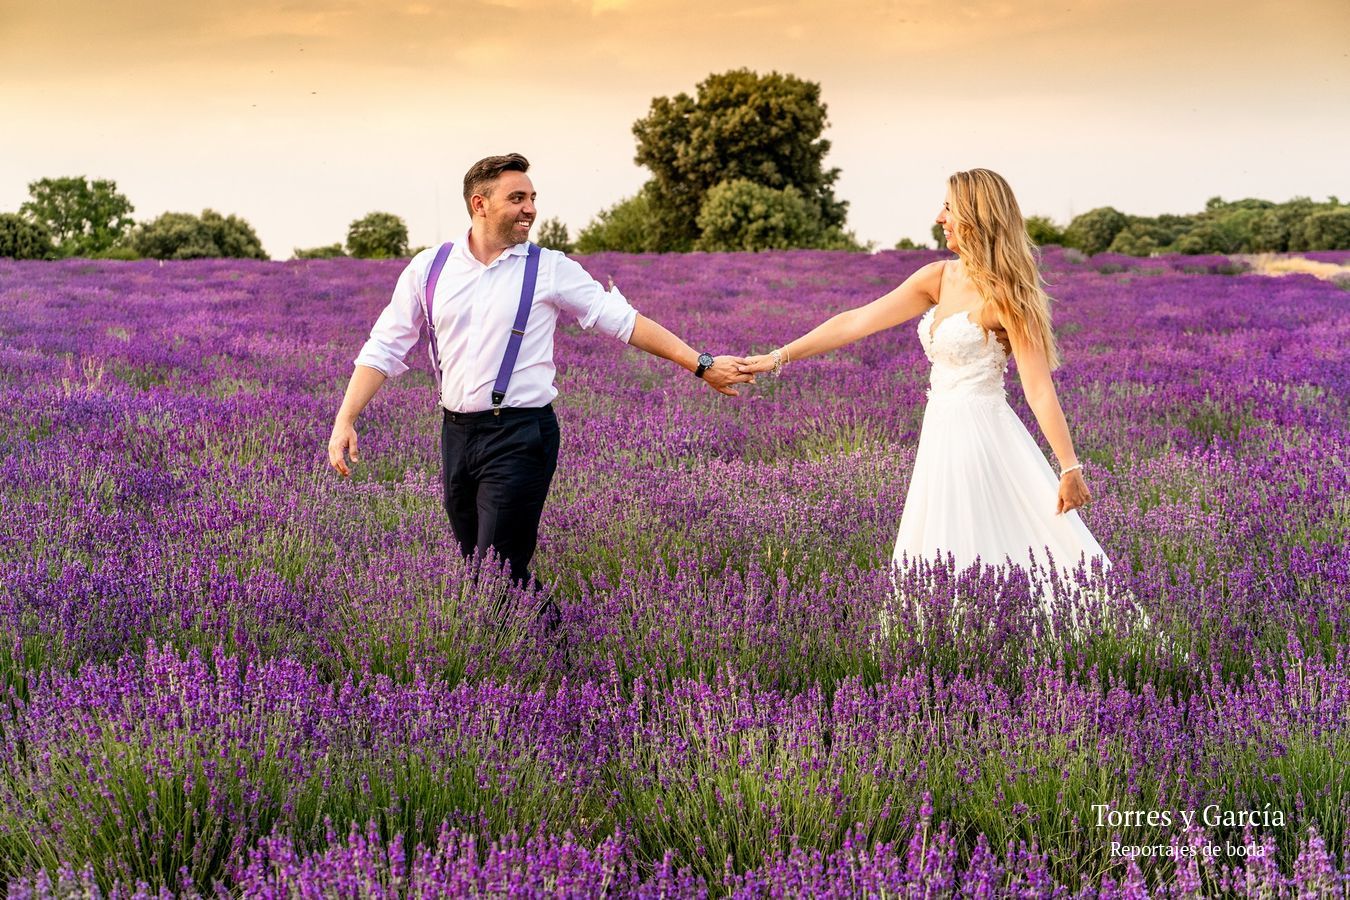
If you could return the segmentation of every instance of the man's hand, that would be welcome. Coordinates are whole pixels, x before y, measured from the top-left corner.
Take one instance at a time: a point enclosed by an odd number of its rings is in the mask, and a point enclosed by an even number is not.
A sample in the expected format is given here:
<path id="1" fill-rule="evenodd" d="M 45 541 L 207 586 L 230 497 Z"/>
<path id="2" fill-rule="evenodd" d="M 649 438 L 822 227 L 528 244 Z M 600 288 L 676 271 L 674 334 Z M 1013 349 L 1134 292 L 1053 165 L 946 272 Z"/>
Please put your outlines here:
<path id="1" fill-rule="evenodd" d="M 350 470 L 344 457 L 344 451 L 348 453 L 353 464 L 359 460 L 357 435 L 353 423 L 386 379 L 386 374 L 369 366 L 357 364 L 347 387 L 342 404 L 335 418 L 332 434 L 328 446 L 329 463 L 342 477 L 350 477 Z"/>
<path id="2" fill-rule="evenodd" d="M 745 383 L 756 383 L 753 373 L 743 373 L 740 368 L 747 362 L 743 358 L 728 356 L 719 356 L 714 358 L 714 365 L 705 370 L 702 377 L 713 388 L 723 394 L 731 396 L 738 396 L 738 392 L 729 386 L 732 384 Z"/>
<path id="3" fill-rule="evenodd" d="M 343 477 L 349 477 L 351 473 L 343 452 L 349 453 L 352 463 L 359 462 L 358 441 L 356 432 L 352 424 L 340 421 L 335 423 L 328 445 L 329 464 Z"/>
<path id="4" fill-rule="evenodd" d="M 1082 469 L 1076 469 L 1061 477 L 1059 488 L 1056 514 L 1063 514 L 1085 505 L 1091 501 L 1091 495 L 1083 476 Z"/>

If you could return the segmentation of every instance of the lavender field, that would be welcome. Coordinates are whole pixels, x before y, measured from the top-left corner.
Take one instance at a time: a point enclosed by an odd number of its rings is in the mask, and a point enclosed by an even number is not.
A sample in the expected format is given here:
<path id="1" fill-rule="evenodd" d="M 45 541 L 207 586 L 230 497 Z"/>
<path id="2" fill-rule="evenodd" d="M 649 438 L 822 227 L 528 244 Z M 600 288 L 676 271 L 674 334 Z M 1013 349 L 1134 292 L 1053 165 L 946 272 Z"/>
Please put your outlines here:
<path id="1" fill-rule="evenodd" d="M 350 482 L 327 469 L 325 443 L 354 357 L 401 270 L 402 262 L 0 263 L 0 882 L 13 897 L 235 893 L 250 896 L 996 896 L 1045 897 L 1342 896 L 1350 869 L 1350 291 L 1306 275 L 1260 277 L 1221 257 L 1072 257 L 1054 249 L 1044 259 L 1065 361 L 1055 380 L 1096 500 L 1082 515 L 1115 564 L 1056 590 L 1049 628 L 1020 570 L 889 569 L 925 398 L 928 366 L 911 323 L 723 398 L 675 367 L 568 324 L 557 337 L 563 450 L 534 565 L 563 610 L 559 633 L 547 633 L 497 569 L 460 562 L 440 504 L 437 398 L 421 346 L 359 421 L 362 460 Z M 880 295 L 938 253 L 592 256 L 583 264 L 701 350 L 764 353 L 838 311 Z M 1013 407 L 1041 438 L 1011 373 Z M 918 605 L 895 604 L 895 577 Z"/>

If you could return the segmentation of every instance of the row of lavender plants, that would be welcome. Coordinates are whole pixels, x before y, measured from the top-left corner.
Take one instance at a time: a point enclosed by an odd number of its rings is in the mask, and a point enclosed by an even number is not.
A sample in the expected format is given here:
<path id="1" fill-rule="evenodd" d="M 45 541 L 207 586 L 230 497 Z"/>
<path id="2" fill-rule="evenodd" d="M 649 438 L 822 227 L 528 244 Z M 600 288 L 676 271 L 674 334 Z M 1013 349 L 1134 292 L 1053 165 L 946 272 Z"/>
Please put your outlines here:
<path id="1" fill-rule="evenodd" d="M 440 504 L 435 395 L 426 363 L 386 387 L 362 418 L 362 462 L 350 483 L 326 470 L 324 444 L 354 354 L 399 272 L 398 262 L 0 264 L 0 752 L 0 883 L 16 896 L 189 893 L 328 896 L 486 893 L 785 896 L 916 892 L 981 896 L 1185 896 L 1345 889 L 1350 738 L 1346 465 L 1350 327 L 1345 290 L 1307 276 L 1255 277 L 1227 258 L 1087 259 L 1052 251 L 1044 260 L 1066 363 L 1055 379 L 1097 499 L 1084 516 L 1115 564 L 1058 585 L 1049 623 L 1028 594 L 1045 573 L 918 564 L 893 575 L 889 562 L 922 414 L 928 366 L 909 325 L 721 398 L 673 367 L 568 325 L 557 338 L 563 450 L 535 564 L 564 613 L 554 633 L 535 622 L 535 600 L 509 587 L 494 565 L 457 559 Z M 587 268 L 616 282 L 643 312 L 714 352 L 761 352 L 894 285 L 937 253 L 591 256 Z M 1102 810 L 1171 810 L 1171 823 L 1102 824 Z M 1180 827 L 1176 811 L 1208 808 L 1259 814 Z M 1039 434 L 1011 376 L 1013 406 Z M 1120 856 L 1112 844 L 1155 848 L 1146 856 Z"/>

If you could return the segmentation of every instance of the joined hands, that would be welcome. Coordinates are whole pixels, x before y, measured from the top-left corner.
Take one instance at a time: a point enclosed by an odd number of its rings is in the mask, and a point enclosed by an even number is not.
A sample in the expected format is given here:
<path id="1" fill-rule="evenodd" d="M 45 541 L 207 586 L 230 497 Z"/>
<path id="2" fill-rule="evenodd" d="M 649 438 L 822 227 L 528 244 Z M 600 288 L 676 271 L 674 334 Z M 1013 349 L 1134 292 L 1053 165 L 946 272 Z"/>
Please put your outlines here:
<path id="1" fill-rule="evenodd" d="M 705 370 L 702 377 L 714 390 L 729 396 L 738 396 L 740 393 L 730 385 L 744 383 L 755 384 L 754 374 L 745 368 L 746 358 L 723 355 L 715 357 L 713 365 Z"/>
<path id="2" fill-rule="evenodd" d="M 738 370 L 742 373 L 746 373 L 751 374 L 769 372 L 775 368 L 776 362 L 774 358 L 771 354 L 763 354 L 744 358 Z"/>

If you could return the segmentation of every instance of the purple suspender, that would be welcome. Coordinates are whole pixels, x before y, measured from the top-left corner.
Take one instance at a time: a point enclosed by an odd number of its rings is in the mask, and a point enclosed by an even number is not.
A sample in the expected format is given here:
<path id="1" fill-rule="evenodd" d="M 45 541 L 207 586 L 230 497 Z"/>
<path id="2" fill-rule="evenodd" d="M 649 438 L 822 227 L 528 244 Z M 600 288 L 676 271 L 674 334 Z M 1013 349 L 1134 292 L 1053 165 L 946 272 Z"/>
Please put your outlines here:
<path id="1" fill-rule="evenodd" d="M 441 375 L 436 334 L 432 322 L 432 307 L 435 290 L 439 277 L 450 252 L 453 248 L 453 242 L 446 242 L 438 249 L 431 266 L 423 297 L 423 309 L 428 335 L 428 350 L 431 360 L 439 394 L 441 385 Z"/>
<path id="2" fill-rule="evenodd" d="M 506 350 L 492 393 L 493 415 L 499 415 L 518 356 L 528 319 L 537 282 L 540 252 L 538 245 L 528 244 L 524 277 L 518 310 Z M 431 265 L 424 294 L 423 310 L 429 335 L 429 350 L 439 390 L 441 375 L 436 338 L 431 316 L 435 290 L 441 271 L 453 246 L 453 242 L 446 242 L 438 251 Z"/>
<path id="3" fill-rule="evenodd" d="M 527 257 L 519 306 L 513 328 L 492 394 L 494 414 L 498 416 L 519 353 L 534 296 L 538 272 L 540 251 L 538 245 L 528 244 Z"/>

